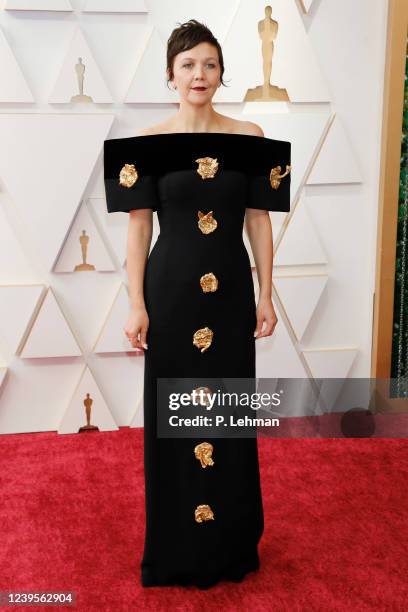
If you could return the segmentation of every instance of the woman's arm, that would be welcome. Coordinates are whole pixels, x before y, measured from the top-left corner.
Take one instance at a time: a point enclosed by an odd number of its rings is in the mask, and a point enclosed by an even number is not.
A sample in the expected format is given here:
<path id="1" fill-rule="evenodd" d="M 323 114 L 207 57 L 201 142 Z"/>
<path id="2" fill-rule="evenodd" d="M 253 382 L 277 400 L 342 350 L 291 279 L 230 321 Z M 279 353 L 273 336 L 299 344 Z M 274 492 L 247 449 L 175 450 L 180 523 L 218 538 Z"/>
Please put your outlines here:
<path id="1" fill-rule="evenodd" d="M 150 248 L 153 228 L 152 209 L 139 209 L 129 211 L 129 218 L 127 244 L 127 256 L 126 267 L 128 278 L 130 305 L 131 310 L 129 318 L 125 328 L 125 332 L 131 342 L 133 347 L 138 348 L 147 348 L 146 337 L 149 321 L 145 306 L 143 287 L 145 268 Z"/>
<path id="2" fill-rule="evenodd" d="M 245 218 L 245 226 L 251 246 L 257 270 L 259 286 L 259 298 L 257 308 L 257 323 L 254 335 L 258 338 L 268 336 L 272 334 L 278 321 L 272 302 L 272 280 L 273 258 L 273 240 L 271 223 L 268 211 L 256 209 L 247 208 Z M 264 320 L 266 324 L 265 329 L 261 332 Z"/>

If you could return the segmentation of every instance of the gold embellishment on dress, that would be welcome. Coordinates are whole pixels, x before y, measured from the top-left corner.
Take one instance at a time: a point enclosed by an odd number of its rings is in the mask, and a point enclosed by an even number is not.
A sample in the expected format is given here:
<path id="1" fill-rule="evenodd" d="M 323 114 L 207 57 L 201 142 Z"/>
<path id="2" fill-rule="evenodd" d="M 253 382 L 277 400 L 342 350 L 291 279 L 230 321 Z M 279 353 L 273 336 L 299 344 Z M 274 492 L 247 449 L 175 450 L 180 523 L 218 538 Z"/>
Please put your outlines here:
<path id="1" fill-rule="evenodd" d="M 213 217 L 213 210 L 205 214 L 199 210 L 198 213 L 198 226 L 200 230 L 201 230 L 203 234 L 208 234 L 214 231 L 218 225 L 216 220 Z"/>
<path id="2" fill-rule="evenodd" d="M 201 276 L 200 280 L 200 284 L 202 289 L 204 293 L 210 292 L 214 292 L 217 290 L 218 286 L 218 280 L 215 275 L 211 272 Z"/>
<path id="3" fill-rule="evenodd" d="M 195 510 L 195 518 L 196 522 L 200 523 L 204 522 L 202 521 L 214 520 L 214 515 L 209 505 L 203 504 L 202 505 L 198 505 L 196 509 Z"/>
<path id="4" fill-rule="evenodd" d="M 210 405 L 209 396 L 211 396 L 212 392 L 210 388 L 208 387 L 199 387 L 192 390 L 196 392 L 195 396 L 196 400 L 200 406 L 209 407 Z M 191 397 L 193 400 L 193 397 L 191 393 Z M 202 393 L 199 392 L 202 391 Z"/>
<path id="5" fill-rule="evenodd" d="M 212 342 L 213 336 L 213 332 L 209 327 L 205 327 L 198 330 L 194 333 L 193 340 L 193 344 L 198 348 L 200 348 L 202 353 L 209 348 Z"/>
<path id="6" fill-rule="evenodd" d="M 278 189 L 279 186 L 282 179 L 287 175 L 288 175 L 291 170 L 291 165 L 286 165 L 286 171 L 285 173 L 281 175 L 280 173 L 282 169 L 280 165 L 271 169 L 270 176 L 270 182 L 273 189 Z"/>
<path id="7" fill-rule="evenodd" d="M 119 181 L 121 185 L 129 188 L 132 187 L 138 178 L 138 174 L 134 164 L 125 164 L 122 168 L 119 175 Z"/>
<path id="8" fill-rule="evenodd" d="M 207 442 L 204 442 L 197 445 L 194 449 L 195 456 L 200 462 L 202 468 L 206 468 L 208 466 L 213 466 L 214 462 L 212 458 L 213 445 Z"/>
<path id="9" fill-rule="evenodd" d="M 204 158 L 199 158 L 195 160 L 199 165 L 197 172 L 201 177 L 202 179 L 213 178 L 218 170 L 218 165 L 217 158 L 203 157 Z"/>

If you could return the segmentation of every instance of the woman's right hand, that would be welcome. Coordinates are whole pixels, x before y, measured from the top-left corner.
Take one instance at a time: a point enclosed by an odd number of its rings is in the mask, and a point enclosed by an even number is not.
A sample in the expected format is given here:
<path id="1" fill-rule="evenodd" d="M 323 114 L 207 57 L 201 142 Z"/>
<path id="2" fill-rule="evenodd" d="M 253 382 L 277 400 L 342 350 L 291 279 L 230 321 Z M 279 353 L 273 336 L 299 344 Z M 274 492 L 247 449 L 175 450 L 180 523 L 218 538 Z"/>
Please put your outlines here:
<path id="1" fill-rule="evenodd" d="M 128 320 L 124 328 L 125 333 L 134 348 L 144 349 L 148 348 L 146 341 L 147 332 L 149 325 L 149 319 L 145 306 L 140 306 L 131 310 Z"/>

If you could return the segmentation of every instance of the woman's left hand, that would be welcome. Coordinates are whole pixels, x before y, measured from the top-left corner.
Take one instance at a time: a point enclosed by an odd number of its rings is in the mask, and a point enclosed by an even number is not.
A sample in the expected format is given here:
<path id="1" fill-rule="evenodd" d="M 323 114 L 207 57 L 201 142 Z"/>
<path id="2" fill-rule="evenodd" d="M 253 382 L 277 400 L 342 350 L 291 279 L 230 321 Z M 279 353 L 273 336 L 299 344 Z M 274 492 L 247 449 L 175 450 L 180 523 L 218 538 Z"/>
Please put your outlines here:
<path id="1" fill-rule="evenodd" d="M 278 321 L 272 302 L 271 298 L 265 297 L 259 299 L 256 311 L 257 323 L 254 335 L 257 340 L 262 337 L 271 336 L 273 332 Z M 264 320 L 266 324 L 265 329 L 261 332 Z"/>

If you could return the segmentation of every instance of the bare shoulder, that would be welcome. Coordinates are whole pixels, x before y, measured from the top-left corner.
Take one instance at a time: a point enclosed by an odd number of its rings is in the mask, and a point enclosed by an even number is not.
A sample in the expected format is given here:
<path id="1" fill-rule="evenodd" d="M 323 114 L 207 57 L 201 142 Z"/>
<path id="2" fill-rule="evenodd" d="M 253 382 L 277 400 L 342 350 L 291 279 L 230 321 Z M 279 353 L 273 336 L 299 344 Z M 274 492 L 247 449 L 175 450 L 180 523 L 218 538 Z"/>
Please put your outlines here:
<path id="1" fill-rule="evenodd" d="M 254 122 L 235 119 L 229 118 L 225 125 L 226 131 L 238 134 L 247 135 L 264 136 L 264 133 L 261 127 Z"/>
<path id="2" fill-rule="evenodd" d="M 244 133 L 248 135 L 252 135 L 257 136 L 264 137 L 264 133 L 262 128 L 257 124 L 253 122 L 249 121 L 241 122 L 245 125 L 242 126 L 245 131 Z"/>

